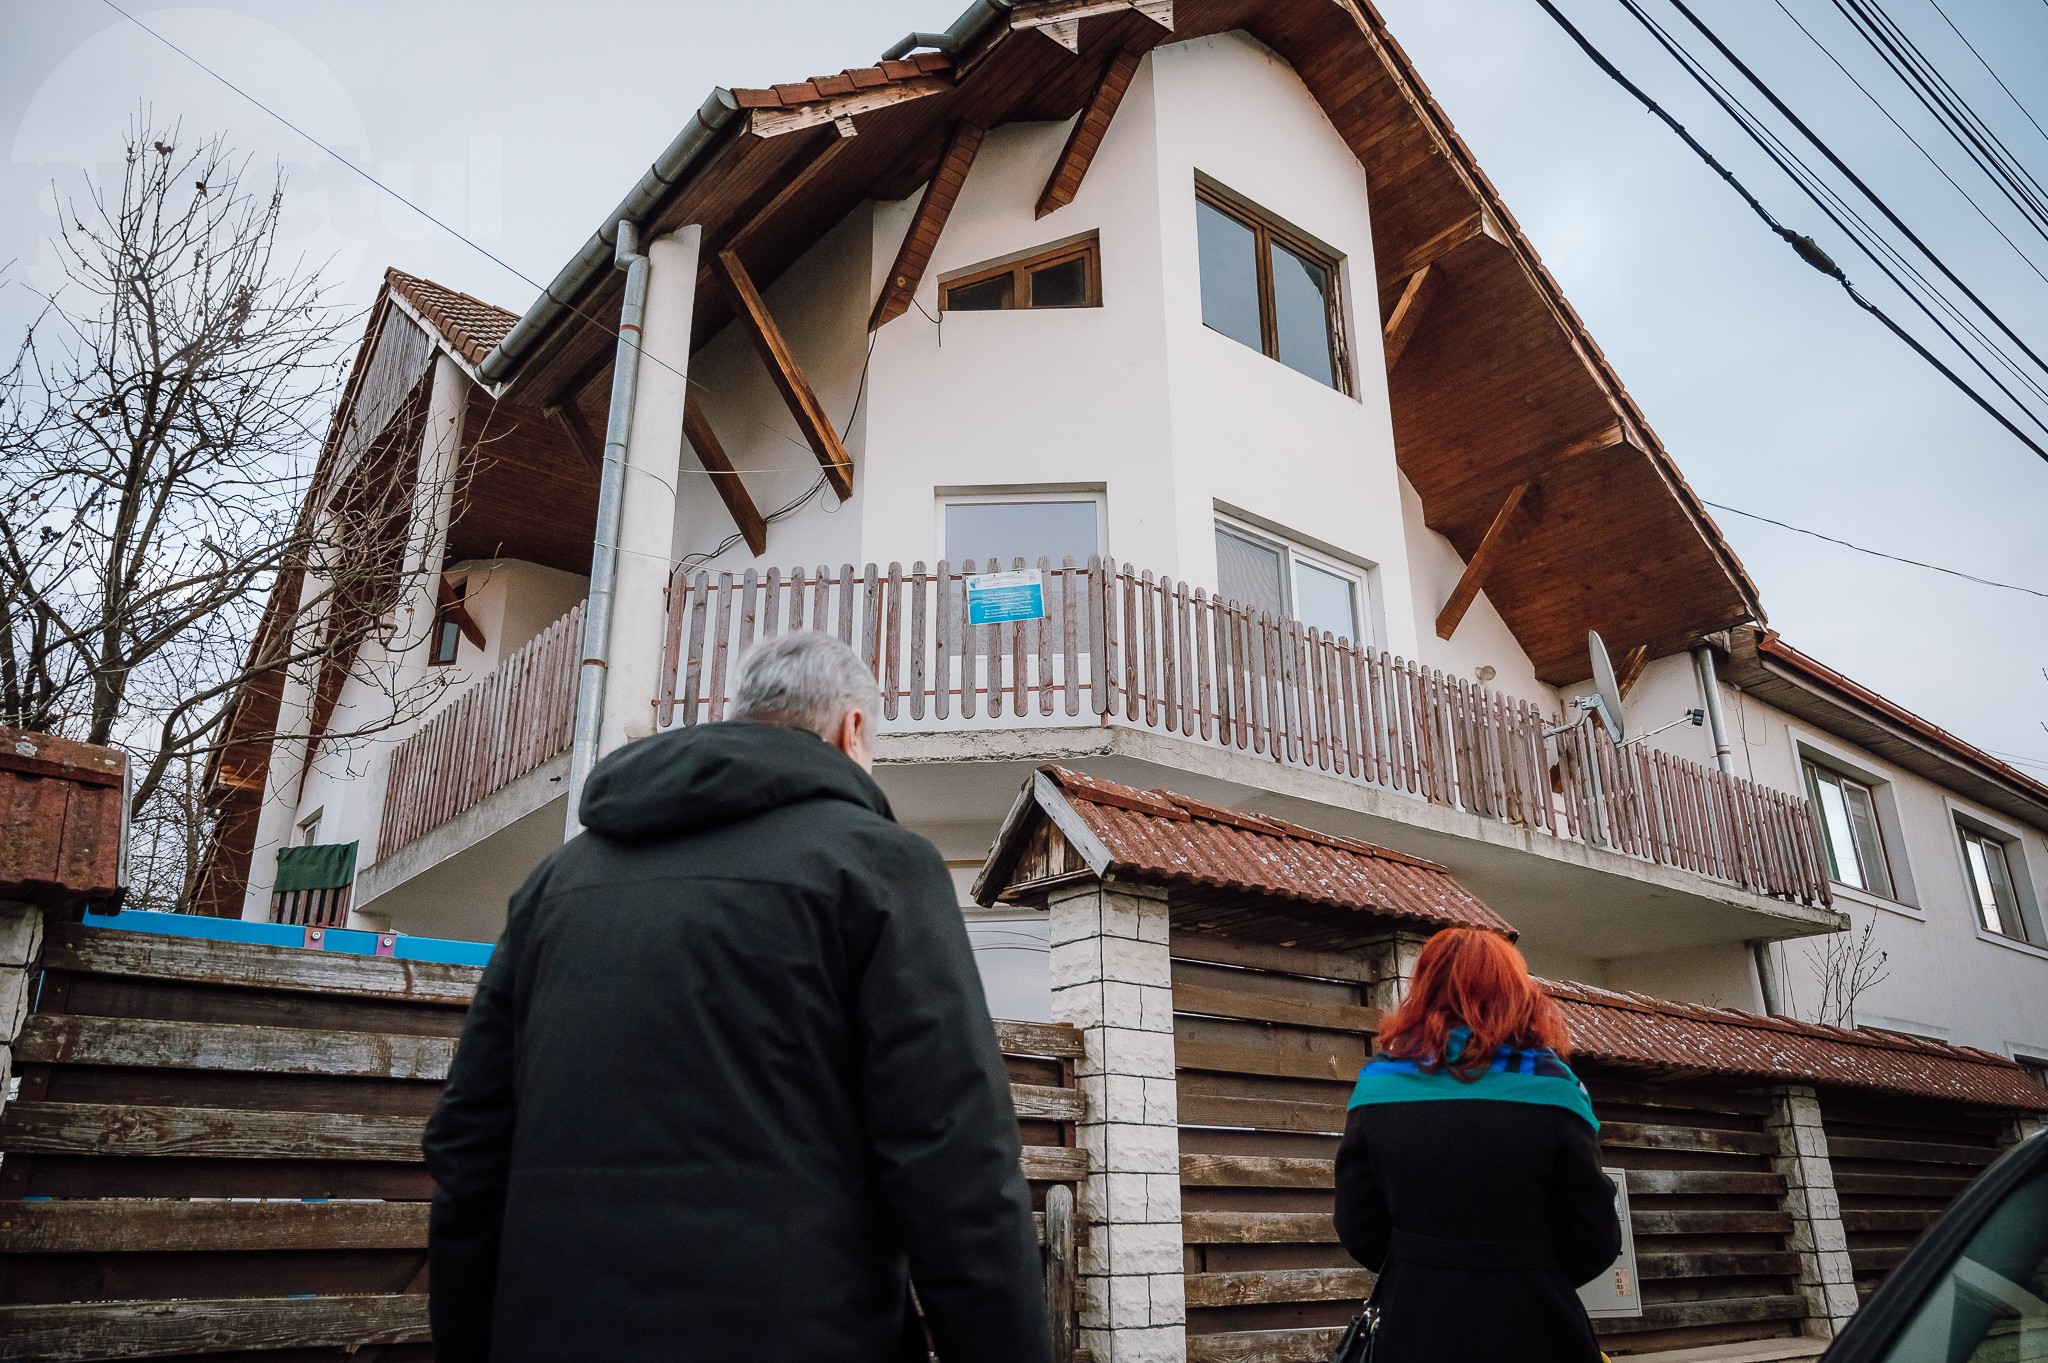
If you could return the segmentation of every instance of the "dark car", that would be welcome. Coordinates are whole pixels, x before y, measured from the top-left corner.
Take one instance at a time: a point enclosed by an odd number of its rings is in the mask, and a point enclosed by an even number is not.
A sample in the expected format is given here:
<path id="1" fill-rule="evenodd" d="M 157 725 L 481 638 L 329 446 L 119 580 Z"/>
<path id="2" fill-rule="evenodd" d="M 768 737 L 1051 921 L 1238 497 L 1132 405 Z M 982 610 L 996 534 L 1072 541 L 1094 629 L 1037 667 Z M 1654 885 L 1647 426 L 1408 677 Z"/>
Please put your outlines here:
<path id="1" fill-rule="evenodd" d="M 2038 1133 L 2012 1149 L 1981 1175 L 1926 1234 L 1846 1327 L 1820 1363 L 2048 1363 L 2048 1133 Z"/>

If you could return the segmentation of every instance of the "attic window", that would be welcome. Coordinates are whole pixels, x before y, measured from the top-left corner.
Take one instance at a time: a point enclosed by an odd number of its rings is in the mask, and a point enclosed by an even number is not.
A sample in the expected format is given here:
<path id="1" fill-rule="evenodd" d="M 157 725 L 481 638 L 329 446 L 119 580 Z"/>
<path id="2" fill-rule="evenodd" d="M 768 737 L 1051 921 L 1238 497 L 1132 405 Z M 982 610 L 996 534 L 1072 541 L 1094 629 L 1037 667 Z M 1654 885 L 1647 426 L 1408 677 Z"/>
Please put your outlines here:
<path id="1" fill-rule="evenodd" d="M 942 312 L 1101 307 L 1101 295 L 1098 239 L 1091 237 L 1017 260 L 972 270 L 942 284 L 940 299 Z"/>
<path id="2" fill-rule="evenodd" d="M 1339 391 L 1347 391 L 1337 287 L 1339 262 L 1331 254 L 1249 207 L 1204 186 L 1197 189 L 1198 253 L 1203 324 Z"/>

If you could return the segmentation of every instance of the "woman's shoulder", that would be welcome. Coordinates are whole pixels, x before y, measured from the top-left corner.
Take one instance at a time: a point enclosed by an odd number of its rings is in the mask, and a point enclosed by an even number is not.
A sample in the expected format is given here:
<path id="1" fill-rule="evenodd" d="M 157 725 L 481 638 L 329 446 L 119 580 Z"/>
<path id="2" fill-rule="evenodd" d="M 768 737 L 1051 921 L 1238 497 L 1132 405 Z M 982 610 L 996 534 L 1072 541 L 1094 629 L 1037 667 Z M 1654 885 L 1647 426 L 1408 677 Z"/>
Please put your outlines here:
<path id="1" fill-rule="evenodd" d="M 1502 1047 L 1490 1065 L 1475 1076 L 1459 1075 L 1446 1067 L 1377 1052 L 1361 1071 L 1348 1104 L 1349 1109 L 1399 1104 L 1469 1101 L 1490 1101 L 1556 1109 L 1583 1121 L 1593 1131 L 1599 1130 L 1586 1089 L 1567 1064 L 1551 1050 Z"/>

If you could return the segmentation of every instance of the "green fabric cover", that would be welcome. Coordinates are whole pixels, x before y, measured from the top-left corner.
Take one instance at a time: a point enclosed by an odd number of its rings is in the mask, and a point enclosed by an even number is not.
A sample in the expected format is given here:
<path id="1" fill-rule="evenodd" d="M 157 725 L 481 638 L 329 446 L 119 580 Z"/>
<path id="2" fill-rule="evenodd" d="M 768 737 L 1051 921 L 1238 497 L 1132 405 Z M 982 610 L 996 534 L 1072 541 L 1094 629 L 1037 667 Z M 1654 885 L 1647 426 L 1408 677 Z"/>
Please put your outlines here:
<path id="1" fill-rule="evenodd" d="M 321 844 L 280 849 L 274 892 L 338 888 L 351 884 L 354 877 L 358 842 L 344 844 Z"/>

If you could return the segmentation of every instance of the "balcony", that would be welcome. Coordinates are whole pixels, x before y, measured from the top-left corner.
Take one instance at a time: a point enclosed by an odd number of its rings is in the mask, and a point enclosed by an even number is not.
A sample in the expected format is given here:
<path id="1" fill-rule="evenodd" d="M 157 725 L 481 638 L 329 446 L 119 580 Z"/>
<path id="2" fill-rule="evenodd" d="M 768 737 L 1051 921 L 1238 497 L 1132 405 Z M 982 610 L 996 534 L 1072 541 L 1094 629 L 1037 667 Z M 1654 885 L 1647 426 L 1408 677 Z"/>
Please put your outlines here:
<path id="1" fill-rule="evenodd" d="M 1560 720 L 1529 703 L 1112 561 L 1040 563 L 1048 613 L 1043 621 L 970 625 L 963 582 L 976 563 L 679 575 L 671 585 L 657 718 L 662 725 L 716 721 L 727 711 L 733 662 L 755 640 L 798 627 L 831 631 L 857 648 L 881 680 L 881 773 L 901 812 L 918 821 L 986 819 L 963 763 L 1096 759 L 1105 772 L 1193 793 L 1256 790 L 1265 807 L 1329 827 L 1333 804 L 1358 813 L 1343 830 L 1449 862 L 1479 888 L 1489 878 L 1555 907 L 1533 911 L 1576 933 L 1600 933 L 1631 890 L 1739 910 L 1785 906 L 1762 925 L 1731 912 L 1693 938 L 1662 933 L 1616 941 L 1624 950 L 1829 930 L 1836 921 L 1816 829 L 1807 801 L 1641 745 L 1619 745 L 1591 724 L 1556 733 Z M 1478 839 L 1504 850 L 1555 848 L 1550 859 L 1634 878 L 1634 885 L 1597 885 L 1504 856 L 1452 856 Z M 1567 902 L 1590 893 L 1615 899 L 1614 913 L 1579 914 Z M 913 765 L 927 769 L 921 795 L 900 774 Z M 1522 927 L 1534 926 L 1505 899 L 1495 900 Z M 1693 877 L 1738 893 L 1718 895 Z"/>

